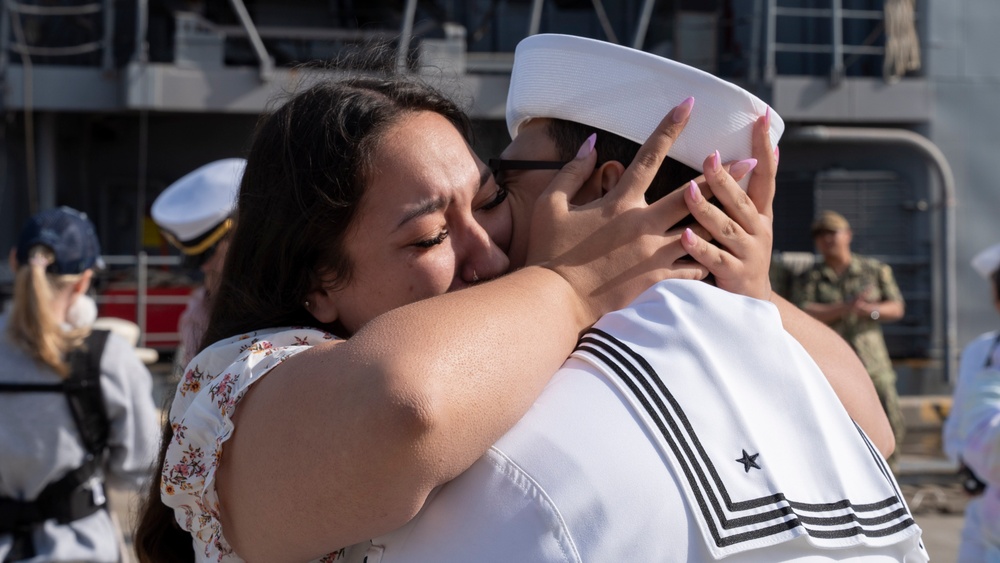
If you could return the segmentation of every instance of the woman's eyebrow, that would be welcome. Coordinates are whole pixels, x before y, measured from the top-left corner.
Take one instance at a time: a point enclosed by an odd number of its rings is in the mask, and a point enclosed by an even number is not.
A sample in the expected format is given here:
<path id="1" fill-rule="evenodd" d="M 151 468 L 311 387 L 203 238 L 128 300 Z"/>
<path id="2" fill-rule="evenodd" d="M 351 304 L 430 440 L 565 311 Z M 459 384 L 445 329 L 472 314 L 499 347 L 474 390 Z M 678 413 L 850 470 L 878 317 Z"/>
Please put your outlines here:
<path id="1" fill-rule="evenodd" d="M 396 228 L 397 230 L 405 224 L 419 217 L 433 213 L 444 209 L 447 205 L 447 199 L 443 195 L 438 197 L 426 199 L 420 202 L 414 207 L 406 211 Z"/>

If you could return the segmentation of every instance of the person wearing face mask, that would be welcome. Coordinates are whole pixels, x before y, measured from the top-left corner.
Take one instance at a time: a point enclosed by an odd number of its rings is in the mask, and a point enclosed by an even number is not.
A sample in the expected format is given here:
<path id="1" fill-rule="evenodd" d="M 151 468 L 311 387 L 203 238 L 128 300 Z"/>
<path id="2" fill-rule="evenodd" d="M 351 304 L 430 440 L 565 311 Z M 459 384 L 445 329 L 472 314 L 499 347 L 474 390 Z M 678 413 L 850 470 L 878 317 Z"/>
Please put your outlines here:
<path id="1" fill-rule="evenodd" d="M 90 329 L 97 314 L 92 302 L 84 297 L 101 257 L 93 225 L 85 215 L 66 206 L 42 212 L 28 219 L 11 254 L 11 265 L 16 274 L 13 305 L 0 319 L 0 542 L 0 561 L 65 561 L 106 562 L 120 561 L 118 533 L 106 506 L 105 481 L 137 489 L 147 478 L 157 439 L 158 415 L 152 400 L 152 377 L 129 343 L 111 332 Z"/>
<path id="2" fill-rule="evenodd" d="M 207 327 L 209 315 L 229 244 L 229 235 L 233 224 L 232 217 L 235 210 L 236 196 L 246 161 L 241 158 L 229 158 L 208 163 L 185 175 L 167 187 L 155 200 L 151 208 L 151 216 L 169 243 L 181 251 L 186 266 L 200 270 L 204 277 L 202 285 L 193 291 L 179 321 L 180 340 L 175 359 L 175 372 L 180 373 L 199 349 L 202 337 Z"/>

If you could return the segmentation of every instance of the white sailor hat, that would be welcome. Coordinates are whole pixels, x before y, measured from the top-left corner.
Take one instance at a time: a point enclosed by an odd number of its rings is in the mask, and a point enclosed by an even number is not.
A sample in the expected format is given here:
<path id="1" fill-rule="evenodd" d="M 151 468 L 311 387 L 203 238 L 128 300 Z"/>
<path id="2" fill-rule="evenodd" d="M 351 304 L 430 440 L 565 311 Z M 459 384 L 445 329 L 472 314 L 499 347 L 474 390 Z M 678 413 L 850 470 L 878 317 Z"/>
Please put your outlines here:
<path id="1" fill-rule="evenodd" d="M 1000 267 L 1000 242 L 978 253 L 972 260 L 970 265 L 984 278 L 989 279 Z"/>
<path id="2" fill-rule="evenodd" d="M 230 158 L 209 163 L 187 174 L 167 187 L 154 201 L 151 211 L 152 217 L 168 241 L 189 256 L 200 255 L 214 246 L 232 228 L 231 216 L 235 210 L 238 191 L 246 161 L 241 158 Z"/>
<path id="3" fill-rule="evenodd" d="M 557 34 L 540 34 L 524 38 L 516 48 L 506 110 L 507 125 L 512 139 L 516 137 L 520 127 L 533 118 L 555 118 L 579 123 L 607 131 L 639 143 L 644 142 L 670 109 L 692 96 L 696 102 L 687 126 L 670 150 L 670 157 L 699 171 L 711 151 L 718 150 L 723 162 L 751 158 L 752 125 L 768 108 L 767 104 L 743 89 L 703 71 L 653 54 L 593 39 Z M 783 120 L 771 109 L 770 132 L 772 146 L 777 144 L 784 129 Z"/>

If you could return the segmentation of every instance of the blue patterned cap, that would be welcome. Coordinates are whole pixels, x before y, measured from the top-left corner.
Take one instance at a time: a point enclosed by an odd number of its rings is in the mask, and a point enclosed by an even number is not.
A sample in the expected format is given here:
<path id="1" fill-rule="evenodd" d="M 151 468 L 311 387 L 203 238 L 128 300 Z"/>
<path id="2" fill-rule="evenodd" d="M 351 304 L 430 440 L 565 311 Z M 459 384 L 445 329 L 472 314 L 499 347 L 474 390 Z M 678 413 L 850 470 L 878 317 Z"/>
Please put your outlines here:
<path id="1" fill-rule="evenodd" d="M 100 248 L 94 226 L 84 213 L 64 206 L 38 213 L 29 220 L 20 233 L 17 244 L 16 253 L 16 261 L 22 265 L 28 263 L 28 253 L 32 247 L 39 245 L 49 248 L 55 256 L 54 262 L 47 266 L 47 273 L 59 275 L 78 274 L 88 269 L 100 264 Z"/>

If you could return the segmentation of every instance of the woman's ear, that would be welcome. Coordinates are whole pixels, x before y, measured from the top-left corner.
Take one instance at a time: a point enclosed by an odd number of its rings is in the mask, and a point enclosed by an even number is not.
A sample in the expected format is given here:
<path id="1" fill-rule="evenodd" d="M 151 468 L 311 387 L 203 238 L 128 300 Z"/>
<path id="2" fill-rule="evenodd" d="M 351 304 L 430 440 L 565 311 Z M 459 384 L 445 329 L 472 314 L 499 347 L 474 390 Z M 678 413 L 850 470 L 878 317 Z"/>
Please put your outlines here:
<path id="1" fill-rule="evenodd" d="M 73 284 L 72 291 L 74 295 L 82 295 L 86 293 L 90 286 L 93 275 L 93 269 L 88 269 L 83 272 L 78 280 Z"/>
<path id="2" fill-rule="evenodd" d="M 575 205 L 582 205 L 603 197 L 607 193 L 619 182 L 624 173 L 625 168 L 620 162 L 614 161 L 609 161 L 600 165 L 587 180 L 574 197 L 571 203 Z"/>
<path id="3" fill-rule="evenodd" d="M 320 323 L 329 324 L 337 321 L 339 314 L 337 303 L 338 292 L 327 286 L 321 282 L 318 282 L 316 288 L 308 292 L 305 303 L 303 305 L 307 311 Z"/>

